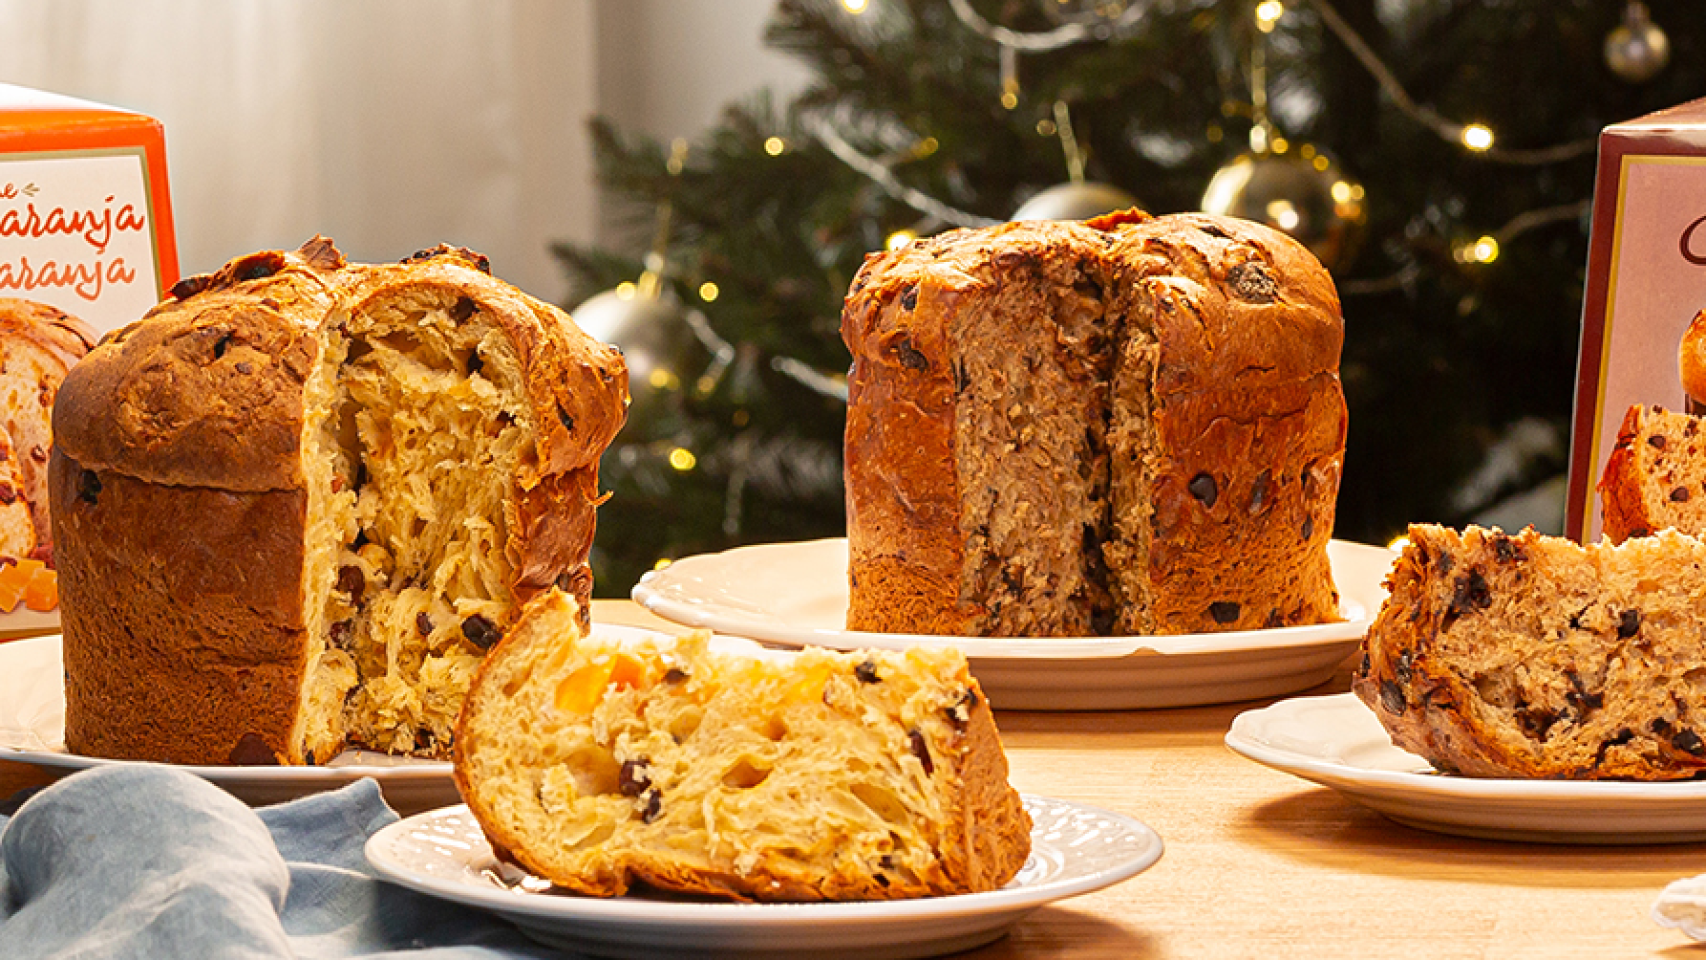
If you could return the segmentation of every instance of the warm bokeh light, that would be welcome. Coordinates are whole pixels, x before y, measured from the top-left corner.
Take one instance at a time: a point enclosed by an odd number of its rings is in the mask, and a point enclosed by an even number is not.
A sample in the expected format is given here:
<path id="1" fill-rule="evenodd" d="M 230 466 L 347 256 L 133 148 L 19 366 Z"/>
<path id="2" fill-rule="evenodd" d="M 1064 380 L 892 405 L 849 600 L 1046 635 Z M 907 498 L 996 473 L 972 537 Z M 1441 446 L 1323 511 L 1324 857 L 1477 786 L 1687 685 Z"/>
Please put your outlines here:
<path id="1" fill-rule="evenodd" d="M 917 234 L 909 229 L 901 229 L 890 234 L 886 239 L 885 246 L 889 251 L 897 250 L 917 239 Z"/>
<path id="2" fill-rule="evenodd" d="M 676 447 L 669 452 L 668 462 L 671 467 L 678 471 L 684 472 L 692 470 L 697 465 L 697 458 L 691 451 L 681 447 Z"/>
<path id="3" fill-rule="evenodd" d="M 1461 139 L 1464 146 L 1473 151 L 1482 152 L 1491 148 L 1494 142 L 1494 133 L 1489 127 L 1479 123 L 1473 123 L 1464 127 L 1461 132 Z"/>
<path id="4" fill-rule="evenodd" d="M 1257 5 L 1255 12 L 1258 28 L 1264 33 L 1271 32 L 1285 11 L 1284 4 L 1279 0 L 1265 0 Z"/>
<path id="5" fill-rule="evenodd" d="M 628 281 L 623 281 L 617 285 L 614 292 L 619 299 L 625 300 L 629 300 L 633 298 L 637 291 L 637 286 L 634 282 Z"/>
<path id="6" fill-rule="evenodd" d="M 773 136 L 766 139 L 764 147 L 766 153 L 771 156 L 780 156 L 786 149 L 786 143 L 781 137 Z"/>
<path id="7" fill-rule="evenodd" d="M 718 297 L 720 293 L 720 289 L 716 283 L 711 281 L 706 281 L 700 285 L 698 292 L 701 299 L 707 303 L 715 301 Z"/>

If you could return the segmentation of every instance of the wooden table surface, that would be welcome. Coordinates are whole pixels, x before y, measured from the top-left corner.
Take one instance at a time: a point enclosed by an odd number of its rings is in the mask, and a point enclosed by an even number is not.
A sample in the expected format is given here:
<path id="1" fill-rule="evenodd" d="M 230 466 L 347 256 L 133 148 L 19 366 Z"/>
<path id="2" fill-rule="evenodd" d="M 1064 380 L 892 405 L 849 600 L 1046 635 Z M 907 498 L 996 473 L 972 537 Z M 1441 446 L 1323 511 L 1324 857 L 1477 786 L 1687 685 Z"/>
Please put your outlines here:
<path id="1" fill-rule="evenodd" d="M 1397 958 L 1545 958 L 1706 957 L 1706 947 L 1652 922 L 1648 912 L 1658 892 L 1670 880 L 1706 872 L 1706 844 L 1611 847 L 1553 846 L 1453 838 L 1399 826 L 1331 791 L 1247 761 L 1225 747 L 1221 738 L 1234 716 L 1259 702 L 1197 708 L 1117 713 L 998 713 L 997 722 L 1010 758 L 1012 783 L 1021 791 L 1089 803 L 1133 816 L 1158 831 L 1167 848 L 1160 862 L 1143 874 L 1111 888 L 1036 910 L 1001 941 L 961 956 L 975 958 L 1307 958 L 1311 960 Z M 663 625 L 627 601 L 597 601 L 594 614 L 598 622 Z M 0 761 L 0 798 L 48 778 L 35 768 Z M 1343 673 L 1313 694 L 1346 690 L 1348 673 Z"/>

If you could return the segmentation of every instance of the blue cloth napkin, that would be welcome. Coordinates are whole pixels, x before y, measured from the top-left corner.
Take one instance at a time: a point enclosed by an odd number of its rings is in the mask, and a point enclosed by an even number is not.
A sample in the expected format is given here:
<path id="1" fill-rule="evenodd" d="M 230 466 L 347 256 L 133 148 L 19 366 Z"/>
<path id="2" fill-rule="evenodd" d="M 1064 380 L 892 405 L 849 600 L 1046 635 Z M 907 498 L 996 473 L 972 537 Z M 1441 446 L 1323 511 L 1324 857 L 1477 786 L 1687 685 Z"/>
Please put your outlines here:
<path id="1" fill-rule="evenodd" d="M 37 793 L 0 822 L 0 957 L 4 960 L 118 960 L 122 958 L 226 960 L 289 958 L 391 958 L 415 960 L 490 960 L 557 956 L 493 915 L 429 897 L 375 879 L 366 866 L 362 845 L 373 832 L 396 819 L 371 779 L 330 792 L 255 811 L 198 777 L 167 767 L 141 764 L 107 766 L 77 773 Z"/>

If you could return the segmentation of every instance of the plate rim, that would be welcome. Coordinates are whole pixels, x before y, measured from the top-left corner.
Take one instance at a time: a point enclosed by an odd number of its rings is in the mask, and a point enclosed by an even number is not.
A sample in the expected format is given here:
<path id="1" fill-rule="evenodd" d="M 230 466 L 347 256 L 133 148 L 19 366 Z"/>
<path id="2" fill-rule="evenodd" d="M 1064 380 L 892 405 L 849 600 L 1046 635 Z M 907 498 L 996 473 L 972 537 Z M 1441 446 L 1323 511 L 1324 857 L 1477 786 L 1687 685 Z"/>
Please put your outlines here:
<path id="1" fill-rule="evenodd" d="M 398 757 L 384 764 L 352 762 L 335 765 L 294 766 L 280 765 L 191 765 L 82 755 L 63 750 L 38 750 L 0 741 L 0 761 L 23 763 L 56 770 L 78 771 L 103 766 L 147 763 L 173 767 L 221 786 L 277 786 L 332 787 L 370 777 L 389 785 L 404 785 L 417 782 L 451 782 L 453 764 L 449 761 Z M 60 632 L 0 642 L 0 670 L 12 658 L 41 646 L 63 642 Z M 594 623 L 594 633 L 633 639 L 672 636 L 666 630 L 626 624 Z M 8 682 L 19 683 L 27 680 L 9 676 Z"/>
<path id="2" fill-rule="evenodd" d="M 1017 914 L 1115 885 L 1150 869 L 1164 856 L 1165 842 L 1157 831 L 1137 818 L 1091 804 L 1023 793 L 1021 799 L 1062 805 L 1078 812 L 1094 814 L 1116 822 L 1145 842 L 1144 852 L 1119 865 L 1067 880 L 1049 881 L 1032 886 L 901 900 L 787 903 L 683 902 L 623 897 L 605 898 L 576 895 L 551 896 L 455 882 L 405 870 L 377 855 L 398 834 L 431 820 L 457 815 L 473 816 L 466 804 L 443 807 L 400 819 L 373 833 L 362 847 L 367 864 L 381 877 L 406 888 L 468 905 L 539 920 L 617 924 L 665 923 L 721 928 L 749 925 L 756 916 L 764 916 L 769 928 L 876 921 L 898 922 Z"/>
<path id="3" fill-rule="evenodd" d="M 1377 554 L 1388 558 L 1378 577 L 1352 583 L 1360 597 L 1352 597 L 1346 583 L 1338 583 L 1341 612 L 1347 619 L 1332 623 L 1204 634 L 1066 638 L 992 638 L 836 630 L 747 620 L 708 612 L 701 606 L 673 595 L 664 586 L 680 579 L 684 570 L 762 551 L 844 549 L 845 536 L 809 540 L 745 545 L 711 553 L 695 554 L 643 575 L 630 591 L 633 600 L 653 614 L 684 626 L 796 646 L 815 645 L 844 650 L 865 647 L 902 650 L 914 647 L 959 649 L 974 660 L 1112 660 L 1139 657 L 1177 658 L 1286 649 L 1306 650 L 1359 640 L 1370 625 L 1384 591 L 1384 575 L 1398 555 L 1388 548 L 1336 539 L 1329 541 L 1329 554 L 1344 552 L 1347 562 L 1362 556 L 1371 564 Z"/>
<path id="4" fill-rule="evenodd" d="M 1461 777 L 1437 774 L 1378 770 L 1315 757 L 1278 746 L 1250 734 L 1249 727 L 1265 718 L 1261 715 L 1277 716 L 1310 704 L 1331 701 L 1328 706 L 1352 705 L 1373 715 L 1353 692 L 1285 698 L 1271 704 L 1242 712 L 1235 717 L 1223 738 L 1228 748 L 1257 763 L 1354 795 L 1372 795 L 1378 787 L 1387 795 L 1454 801 L 1468 800 L 1506 804 L 1559 801 L 1661 806 L 1706 799 L 1706 780 L 1654 781 L 1578 780 Z M 1417 766 L 1426 766 L 1428 761 L 1416 756 Z M 1702 811 L 1701 822 L 1706 829 L 1706 811 Z"/>

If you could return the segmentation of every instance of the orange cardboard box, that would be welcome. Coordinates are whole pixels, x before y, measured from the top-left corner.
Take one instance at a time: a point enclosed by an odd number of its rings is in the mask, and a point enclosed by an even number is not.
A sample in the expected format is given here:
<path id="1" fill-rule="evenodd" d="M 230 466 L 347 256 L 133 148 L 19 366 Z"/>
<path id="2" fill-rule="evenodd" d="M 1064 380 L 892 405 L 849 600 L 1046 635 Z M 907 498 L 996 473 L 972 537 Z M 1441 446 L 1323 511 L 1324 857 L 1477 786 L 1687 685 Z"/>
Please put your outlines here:
<path id="1" fill-rule="evenodd" d="M 178 279 L 179 270 L 167 180 L 164 134 L 161 122 L 141 114 L 19 86 L 0 84 L 0 296 L 40 301 L 79 317 L 100 333 L 128 324 L 159 302 Z"/>
<path id="2" fill-rule="evenodd" d="M 1572 539 L 1599 540 L 1601 503 L 1595 487 L 1615 442 L 1619 425 L 1632 403 L 1687 410 L 1679 367 L 1679 344 L 1693 317 L 1706 306 L 1706 98 L 1605 128 L 1600 137 L 1574 412 L 1566 532 Z"/>

